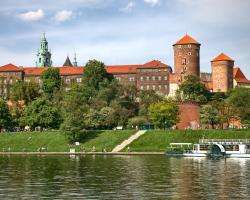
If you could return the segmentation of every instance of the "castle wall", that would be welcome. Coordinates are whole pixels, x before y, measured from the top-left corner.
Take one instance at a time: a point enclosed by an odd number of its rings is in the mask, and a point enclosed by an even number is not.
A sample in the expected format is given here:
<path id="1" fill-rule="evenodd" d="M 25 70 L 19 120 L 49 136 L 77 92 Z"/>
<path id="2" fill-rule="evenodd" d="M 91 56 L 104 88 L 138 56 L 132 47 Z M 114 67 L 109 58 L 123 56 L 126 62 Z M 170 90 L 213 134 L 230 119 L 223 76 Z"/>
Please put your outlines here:
<path id="1" fill-rule="evenodd" d="M 185 103 L 180 103 L 179 106 L 180 120 L 178 124 L 177 122 L 177 129 L 187 129 L 191 128 L 192 129 L 197 129 L 199 128 L 200 118 L 200 108 L 199 104 L 195 103 L 187 102 L 183 102 Z"/>

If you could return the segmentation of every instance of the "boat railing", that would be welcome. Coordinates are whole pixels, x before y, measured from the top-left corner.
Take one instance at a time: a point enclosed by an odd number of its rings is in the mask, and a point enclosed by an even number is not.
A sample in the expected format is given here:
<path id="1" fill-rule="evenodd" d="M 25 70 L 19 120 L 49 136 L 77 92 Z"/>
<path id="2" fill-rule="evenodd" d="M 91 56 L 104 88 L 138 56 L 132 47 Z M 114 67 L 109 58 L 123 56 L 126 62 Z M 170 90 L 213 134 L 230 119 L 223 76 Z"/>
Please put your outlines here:
<path id="1" fill-rule="evenodd" d="M 250 139 L 200 139 L 199 142 L 199 144 L 216 144 L 214 143 L 219 144 L 250 144 Z"/>

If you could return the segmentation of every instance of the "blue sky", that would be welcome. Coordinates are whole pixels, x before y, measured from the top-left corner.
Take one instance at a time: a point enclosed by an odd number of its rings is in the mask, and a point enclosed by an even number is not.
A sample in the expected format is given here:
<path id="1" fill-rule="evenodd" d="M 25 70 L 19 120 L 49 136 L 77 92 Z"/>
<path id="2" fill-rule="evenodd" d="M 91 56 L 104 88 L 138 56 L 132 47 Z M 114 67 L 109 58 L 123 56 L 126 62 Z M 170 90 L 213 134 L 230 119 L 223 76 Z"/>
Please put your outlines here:
<path id="1" fill-rule="evenodd" d="M 173 51 L 172 44 L 182 37 L 187 33 L 193 37 L 201 43 L 201 71 L 211 72 L 210 60 L 222 52 L 226 53 L 234 59 L 236 66 L 240 66 L 244 73 L 250 78 L 250 70 L 249 66 L 250 56 L 250 20 L 249 16 L 250 0 L 42 0 L 1 0 L 0 17 L 0 65 L 11 63 L 21 66 L 35 66 L 36 54 L 42 33 L 45 32 L 52 52 L 52 59 L 55 66 L 62 66 L 68 54 L 72 60 L 74 51 L 76 51 L 79 64 L 83 65 L 90 59 L 94 58 L 102 61 L 106 64 L 141 64 L 153 59 L 157 59 L 173 67 Z"/>

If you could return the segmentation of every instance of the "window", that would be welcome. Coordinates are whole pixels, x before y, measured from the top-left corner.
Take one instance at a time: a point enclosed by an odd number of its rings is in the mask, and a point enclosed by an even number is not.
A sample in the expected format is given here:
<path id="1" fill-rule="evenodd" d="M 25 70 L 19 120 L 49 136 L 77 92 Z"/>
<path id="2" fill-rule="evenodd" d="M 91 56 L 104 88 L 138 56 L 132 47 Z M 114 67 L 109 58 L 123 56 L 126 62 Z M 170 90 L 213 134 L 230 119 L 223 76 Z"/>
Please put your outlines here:
<path id="1" fill-rule="evenodd" d="M 8 93 L 7 92 L 7 88 L 4 88 L 4 94 Z"/>
<path id="2" fill-rule="evenodd" d="M 158 89 L 161 90 L 161 85 L 158 85 Z"/>
<path id="3" fill-rule="evenodd" d="M 40 79 L 38 79 L 38 83 L 41 84 L 42 82 L 42 80 Z"/>
<path id="4" fill-rule="evenodd" d="M 156 89 L 155 85 L 153 85 L 152 88 L 154 91 Z"/>
<path id="5" fill-rule="evenodd" d="M 30 82 L 30 79 L 25 78 L 24 81 L 26 82 Z"/>
<path id="6" fill-rule="evenodd" d="M 78 78 L 76 79 L 77 83 L 81 83 L 82 82 L 82 78 Z M 116 77 L 119 78 L 121 77 Z M 118 80 L 118 79 L 117 78 L 117 80 Z"/>
<path id="7" fill-rule="evenodd" d="M 157 70 L 160 72 L 163 70 L 159 69 Z"/>
<path id="8" fill-rule="evenodd" d="M 164 80 L 168 80 L 168 77 L 166 76 L 164 76 Z"/>
<path id="9" fill-rule="evenodd" d="M 129 77 L 129 81 L 132 81 L 130 82 L 135 81 L 135 77 Z"/>
<path id="10" fill-rule="evenodd" d="M 186 65 L 186 58 L 185 58 L 183 59 L 182 60 L 182 65 Z"/>
<path id="11" fill-rule="evenodd" d="M 181 48 L 181 45 L 178 45 L 178 48 Z"/>
<path id="12" fill-rule="evenodd" d="M 193 54 L 190 52 L 188 52 L 188 55 L 191 56 Z"/>
<path id="13" fill-rule="evenodd" d="M 65 88 L 65 90 L 66 92 L 70 90 L 70 88 Z"/>
<path id="14" fill-rule="evenodd" d="M 143 90 L 145 88 L 142 86 L 140 86 L 140 89 Z"/>
<path id="15" fill-rule="evenodd" d="M 179 51 L 178 56 L 181 56 L 183 54 L 180 52 Z"/>
<path id="16" fill-rule="evenodd" d="M 147 90 L 151 89 L 150 88 L 149 84 L 148 86 L 147 84 Z"/>
<path id="17" fill-rule="evenodd" d="M 151 78 L 149 76 L 146 77 L 147 81 Z"/>
<path id="18" fill-rule="evenodd" d="M 163 86 L 165 87 L 165 90 L 168 90 L 168 85 Z"/>
<path id="19" fill-rule="evenodd" d="M 191 48 L 191 45 L 189 43 L 188 48 Z"/>
<path id="20" fill-rule="evenodd" d="M 70 79 L 66 79 L 65 81 L 68 85 L 71 81 Z"/>
<path id="21" fill-rule="evenodd" d="M 152 76 L 152 80 L 155 81 L 155 76 Z"/>
<path id="22" fill-rule="evenodd" d="M 11 78 L 9 81 L 9 82 L 11 85 L 13 81 L 12 80 Z"/>
<path id="23" fill-rule="evenodd" d="M 140 80 L 143 81 L 144 79 L 143 75 L 141 78 L 140 76 Z"/>
<path id="24" fill-rule="evenodd" d="M 186 64 L 189 64 L 189 60 L 186 60 Z"/>
<path id="25" fill-rule="evenodd" d="M 184 70 L 185 71 L 187 71 L 187 67 L 185 65 Z"/>
<path id="26" fill-rule="evenodd" d="M 158 76 L 158 80 L 161 81 L 162 79 L 162 77 L 160 76 Z"/>
<path id="27" fill-rule="evenodd" d="M 7 80 L 5 78 L 4 83 L 5 84 L 7 84 Z"/>

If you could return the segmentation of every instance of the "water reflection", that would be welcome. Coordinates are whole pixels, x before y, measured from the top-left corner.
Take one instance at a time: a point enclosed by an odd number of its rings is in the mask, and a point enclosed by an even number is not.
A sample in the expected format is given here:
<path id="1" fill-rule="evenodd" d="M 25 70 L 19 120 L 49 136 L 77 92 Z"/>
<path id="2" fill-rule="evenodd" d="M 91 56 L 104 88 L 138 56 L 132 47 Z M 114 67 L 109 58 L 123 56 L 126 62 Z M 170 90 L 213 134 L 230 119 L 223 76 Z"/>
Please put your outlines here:
<path id="1" fill-rule="evenodd" d="M 249 188 L 250 184 L 250 159 L 231 159 L 211 160 L 204 158 L 168 158 L 164 156 L 77 156 L 73 157 L 65 156 L 0 156 L 0 199 L 246 199 L 250 194 Z"/>

